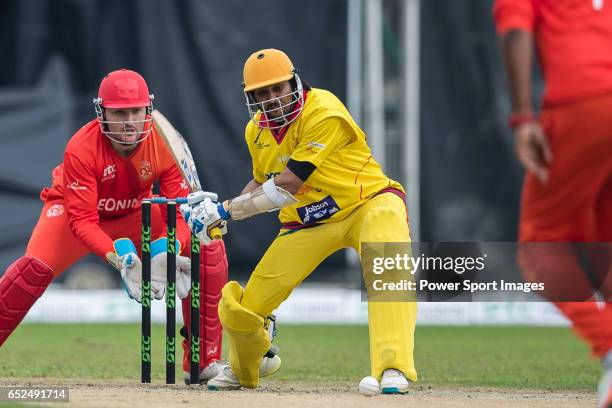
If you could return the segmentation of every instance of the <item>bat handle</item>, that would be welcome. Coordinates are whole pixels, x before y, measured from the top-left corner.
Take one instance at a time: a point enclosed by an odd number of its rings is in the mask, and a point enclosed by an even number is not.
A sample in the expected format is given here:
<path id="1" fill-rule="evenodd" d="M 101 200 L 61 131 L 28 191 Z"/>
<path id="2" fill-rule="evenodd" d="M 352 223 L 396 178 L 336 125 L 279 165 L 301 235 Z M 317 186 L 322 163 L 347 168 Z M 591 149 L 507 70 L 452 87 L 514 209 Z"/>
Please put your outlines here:
<path id="1" fill-rule="evenodd" d="M 219 227 L 215 227 L 210 230 L 210 236 L 215 240 L 222 240 L 222 233 Z"/>

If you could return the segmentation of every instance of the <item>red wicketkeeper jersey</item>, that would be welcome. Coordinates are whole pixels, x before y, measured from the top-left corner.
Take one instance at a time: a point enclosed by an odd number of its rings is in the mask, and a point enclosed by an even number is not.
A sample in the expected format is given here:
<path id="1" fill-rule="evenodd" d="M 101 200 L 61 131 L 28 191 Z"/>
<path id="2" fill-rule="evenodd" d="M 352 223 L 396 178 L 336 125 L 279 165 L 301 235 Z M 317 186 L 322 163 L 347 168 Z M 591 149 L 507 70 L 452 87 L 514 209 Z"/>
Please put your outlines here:
<path id="1" fill-rule="evenodd" d="M 53 183 L 51 188 L 45 188 L 41 193 L 41 199 L 48 201 L 63 200 L 67 211 L 70 227 L 75 237 L 92 252 L 102 257 L 108 252 L 113 252 L 113 240 L 100 228 L 99 219 L 119 217 L 135 211 L 139 211 L 142 199 L 152 196 L 152 185 L 158 179 L 160 183 L 160 195 L 168 197 L 179 197 L 186 196 L 189 190 L 165 145 L 154 129 L 148 137 L 127 157 L 120 156 L 113 148 L 108 138 L 102 133 L 97 120 L 92 120 L 78 131 L 68 142 L 64 155 L 64 162 L 53 170 Z M 185 246 L 189 239 L 189 229 L 179 212 L 177 212 L 177 239 Z M 162 218 L 166 220 L 166 207 L 162 206 Z M 162 235 L 166 233 L 165 226 Z"/>

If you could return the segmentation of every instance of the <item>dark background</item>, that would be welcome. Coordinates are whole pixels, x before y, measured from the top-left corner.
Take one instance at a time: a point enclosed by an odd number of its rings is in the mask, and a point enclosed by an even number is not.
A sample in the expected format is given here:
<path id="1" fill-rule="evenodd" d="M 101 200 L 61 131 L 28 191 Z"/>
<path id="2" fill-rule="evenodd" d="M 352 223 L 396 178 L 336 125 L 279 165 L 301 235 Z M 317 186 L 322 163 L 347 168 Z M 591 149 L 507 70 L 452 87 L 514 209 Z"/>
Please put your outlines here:
<path id="1" fill-rule="evenodd" d="M 0 230 L 0 271 L 22 254 L 41 207 L 38 192 L 50 182 L 50 170 L 61 161 L 65 143 L 78 128 L 95 117 L 91 101 L 104 74 L 121 67 L 137 70 L 144 75 L 155 98 L 154 104 L 180 129 L 190 144 L 205 189 L 218 192 L 221 198 L 235 197 L 251 177 L 250 162 L 242 133 L 248 118 L 240 85 L 244 59 L 260 48 L 284 49 L 301 71 L 301 76 L 314 86 L 329 89 L 345 102 L 346 96 L 347 0 L 310 0 L 306 2 L 275 0 L 249 2 L 234 0 L 215 1 L 23 0 L 0 1 L 0 50 L 4 60 L 0 67 Z M 513 156 L 511 136 L 505 125 L 509 107 L 491 14 L 492 0 L 426 0 L 421 3 L 421 241 L 515 241 L 521 171 Z M 275 213 L 230 225 L 230 235 L 226 241 L 233 275 L 242 278 L 253 267 L 278 229 Z M 397 39 L 402 29 L 398 19 L 399 1 L 386 0 L 385 5 L 385 36 Z M 344 257 L 338 253 L 316 275 L 320 280 L 342 275 Z M 385 48 L 386 75 L 394 76 L 400 44 Z"/>

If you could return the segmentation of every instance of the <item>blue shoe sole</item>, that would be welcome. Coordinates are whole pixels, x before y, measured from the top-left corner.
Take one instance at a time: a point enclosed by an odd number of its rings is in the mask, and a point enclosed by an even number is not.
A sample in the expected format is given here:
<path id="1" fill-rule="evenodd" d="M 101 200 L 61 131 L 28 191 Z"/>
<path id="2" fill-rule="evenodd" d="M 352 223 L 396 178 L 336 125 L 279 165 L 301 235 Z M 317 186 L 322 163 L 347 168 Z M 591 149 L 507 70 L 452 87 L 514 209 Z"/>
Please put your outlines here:
<path id="1" fill-rule="evenodd" d="M 407 392 L 408 391 L 402 392 L 396 387 L 385 387 L 383 388 L 382 389 L 382 394 L 403 394 Z"/>

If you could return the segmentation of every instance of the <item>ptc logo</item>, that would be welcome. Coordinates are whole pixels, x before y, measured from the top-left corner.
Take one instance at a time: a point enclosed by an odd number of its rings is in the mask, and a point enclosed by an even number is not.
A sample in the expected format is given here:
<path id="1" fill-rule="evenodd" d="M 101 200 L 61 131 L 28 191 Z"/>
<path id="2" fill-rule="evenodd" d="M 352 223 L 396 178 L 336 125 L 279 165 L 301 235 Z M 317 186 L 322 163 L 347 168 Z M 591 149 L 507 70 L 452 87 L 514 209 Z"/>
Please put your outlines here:
<path id="1" fill-rule="evenodd" d="M 145 362 L 150 363 L 151 361 L 151 337 L 144 337 L 142 338 L 141 351 L 142 361 Z"/>
<path id="2" fill-rule="evenodd" d="M 191 338 L 191 349 L 190 347 L 191 353 L 191 362 L 198 363 L 200 362 L 200 340 L 199 336 L 197 336 Z"/>
<path id="3" fill-rule="evenodd" d="M 173 309 L 175 308 L 175 284 L 174 282 L 170 282 L 167 286 L 167 290 L 166 303 L 167 307 Z"/>
<path id="4" fill-rule="evenodd" d="M 174 363 L 175 361 L 175 339 L 167 336 L 166 339 L 167 350 L 166 357 L 166 361 L 170 363 Z"/>
<path id="5" fill-rule="evenodd" d="M 193 236 L 192 237 L 191 242 L 192 240 L 191 250 L 193 254 L 199 254 L 200 252 L 200 247 L 199 240 Z"/>
<path id="6" fill-rule="evenodd" d="M 176 253 L 176 233 L 175 229 L 168 229 L 167 234 L 167 248 L 168 252 L 172 254 Z"/>
<path id="7" fill-rule="evenodd" d="M 146 253 L 150 253 L 150 244 L 151 228 L 149 227 L 144 227 L 143 225 L 142 232 L 142 237 L 141 237 L 143 244 L 142 248 L 142 252 Z"/>
<path id="8" fill-rule="evenodd" d="M 191 291 L 192 295 L 191 302 L 191 307 L 194 308 L 198 308 L 199 310 L 200 304 L 200 284 L 198 283 L 193 282 L 192 284 Z"/>
<path id="9" fill-rule="evenodd" d="M 110 165 L 106 166 L 103 171 L 103 175 L 101 181 L 103 182 L 111 180 L 115 178 L 116 174 L 116 167 L 115 163 Z"/>
<path id="10" fill-rule="evenodd" d="M 145 282 L 143 279 L 141 288 L 142 290 L 142 306 L 145 307 L 151 307 L 151 283 L 149 282 Z"/>

